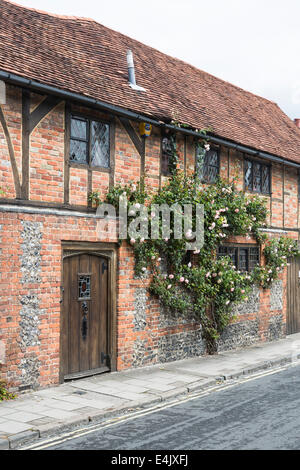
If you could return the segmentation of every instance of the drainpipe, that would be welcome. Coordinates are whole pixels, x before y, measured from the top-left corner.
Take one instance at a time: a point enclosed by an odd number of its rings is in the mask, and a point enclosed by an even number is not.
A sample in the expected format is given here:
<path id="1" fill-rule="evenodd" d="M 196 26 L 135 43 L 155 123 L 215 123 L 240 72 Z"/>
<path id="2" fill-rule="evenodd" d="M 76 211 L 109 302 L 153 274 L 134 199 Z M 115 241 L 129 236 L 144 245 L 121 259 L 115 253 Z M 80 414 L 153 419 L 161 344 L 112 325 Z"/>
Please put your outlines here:
<path id="1" fill-rule="evenodd" d="M 0 79 L 15 85 L 28 88 L 41 93 L 45 93 L 57 96 L 64 100 L 72 100 L 87 106 L 95 107 L 135 121 L 148 123 L 161 128 L 166 128 L 176 132 L 202 139 L 207 139 L 208 141 L 252 155 L 255 155 L 264 159 L 280 163 L 300 169 L 300 163 L 295 163 L 278 156 L 261 151 L 226 140 L 216 136 L 202 134 L 189 129 L 179 127 L 156 120 L 132 111 L 127 110 L 118 106 L 109 104 L 102 101 L 72 92 L 67 91 L 53 86 L 42 84 L 42 83 L 0 70 Z"/>

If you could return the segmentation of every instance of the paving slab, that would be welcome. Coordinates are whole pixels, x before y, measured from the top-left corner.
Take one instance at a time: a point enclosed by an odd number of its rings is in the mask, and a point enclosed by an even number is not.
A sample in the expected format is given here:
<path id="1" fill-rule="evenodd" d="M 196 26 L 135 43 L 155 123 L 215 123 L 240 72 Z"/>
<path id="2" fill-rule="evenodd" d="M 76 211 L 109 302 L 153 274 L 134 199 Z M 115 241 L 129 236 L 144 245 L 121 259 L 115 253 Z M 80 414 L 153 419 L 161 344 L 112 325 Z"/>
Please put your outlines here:
<path id="1" fill-rule="evenodd" d="M 19 422 L 11 420 L 7 420 L 5 423 L 1 423 L 0 426 L 0 434 L 3 434 L 8 436 L 11 435 L 15 434 L 28 430 L 32 428 L 32 425 Z"/>
<path id="2" fill-rule="evenodd" d="M 181 396 L 188 396 L 215 387 L 228 379 L 240 377 L 289 363 L 299 363 L 300 351 L 300 333 L 275 342 L 256 345 L 240 350 L 222 352 L 218 355 L 198 357 L 126 371 L 109 373 L 69 382 L 61 385 L 38 391 L 24 393 L 14 400 L 0 403 L 0 449 L 15 448 L 25 443 L 80 427 L 99 422 L 109 417 L 123 414 L 135 409 L 145 408 Z"/>
<path id="3" fill-rule="evenodd" d="M 18 411 L 9 415 L 9 419 L 11 420 L 20 422 L 25 424 L 36 419 L 38 419 L 42 417 L 43 416 L 35 413 L 31 413 L 22 411 Z M 0 421 L 0 425 L 1 427 L 1 423 Z"/>

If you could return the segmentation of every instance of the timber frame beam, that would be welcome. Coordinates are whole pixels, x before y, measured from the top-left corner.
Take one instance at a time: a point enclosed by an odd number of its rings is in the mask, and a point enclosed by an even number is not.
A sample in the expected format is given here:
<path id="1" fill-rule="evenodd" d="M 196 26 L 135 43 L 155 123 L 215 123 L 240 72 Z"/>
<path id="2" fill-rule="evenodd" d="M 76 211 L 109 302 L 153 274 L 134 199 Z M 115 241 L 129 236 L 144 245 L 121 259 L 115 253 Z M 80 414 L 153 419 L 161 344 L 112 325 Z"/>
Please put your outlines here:
<path id="1" fill-rule="evenodd" d="M 22 94 L 22 175 L 21 198 L 25 200 L 29 200 L 29 164 L 30 158 L 29 154 L 30 144 L 30 136 L 35 128 L 49 112 L 53 110 L 62 100 L 59 98 L 51 96 L 46 97 L 31 113 L 30 110 L 30 91 L 23 89 Z"/>
<path id="2" fill-rule="evenodd" d="M 140 138 L 135 131 L 130 122 L 129 119 L 123 117 L 119 117 L 119 118 L 127 133 L 139 154 L 141 159 L 141 165 L 140 176 L 144 178 L 145 168 L 145 138 Z"/>

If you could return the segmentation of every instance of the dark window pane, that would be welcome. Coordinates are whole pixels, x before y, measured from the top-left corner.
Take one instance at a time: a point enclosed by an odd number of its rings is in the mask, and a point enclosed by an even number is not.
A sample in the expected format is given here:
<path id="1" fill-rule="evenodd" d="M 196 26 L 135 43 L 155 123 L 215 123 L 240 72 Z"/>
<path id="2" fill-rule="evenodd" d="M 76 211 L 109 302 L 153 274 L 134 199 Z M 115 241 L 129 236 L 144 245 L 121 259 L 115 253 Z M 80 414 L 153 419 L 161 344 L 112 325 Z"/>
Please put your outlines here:
<path id="1" fill-rule="evenodd" d="M 206 152 L 207 154 L 208 164 L 212 166 L 218 167 L 218 155 L 217 151 L 213 150 L 210 150 Z"/>
<path id="2" fill-rule="evenodd" d="M 172 158 L 176 149 L 175 146 L 175 138 L 171 136 L 164 136 L 162 139 L 162 159 L 161 166 L 162 174 L 165 175 L 171 174 L 170 173 L 172 169 L 171 166 Z"/>
<path id="3" fill-rule="evenodd" d="M 249 189 L 252 190 L 252 162 L 248 160 L 246 160 L 245 163 L 245 189 Z"/>
<path id="4" fill-rule="evenodd" d="M 219 172 L 219 160 L 218 151 L 215 149 L 210 149 L 209 151 L 205 151 L 204 158 L 199 152 L 199 160 L 200 162 L 200 157 L 203 162 L 202 169 L 203 170 L 198 173 L 202 175 L 202 179 L 204 182 L 213 183 L 215 182 L 218 176 Z"/>
<path id="5" fill-rule="evenodd" d="M 169 171 L 169 157 L 168 155 L 163 153 L 162 155 L 161 170 L 163 175 L 167 175 Z"/>
<path id="6" fill-rule="evenodd" d="M 87 121 L 74 118 L 72 118 L 71 121 L 71 137 L 77 139 L 87 140 Z"/>
<path id="7" fill-rule="evenodd" d="M 79 275 L 78 280 L 78 296 L 81 300 L 82 299 L 90 298 L 90 275 Z"/>
<path id="8" fill-rule="evenodd" d="M 218 251 L 218 259 L 222 256 L 229 256 L 232 262 L 236 267 L 240 271 L 244 272 L 253 270 L 255 266 L 259 265 L 259 247 L 243 247 L 238 249 L 238 247 L 226 246 L 219 246 Z M 239 253 L 239 259 L 238 256 L 238 251 Z"/>
<path id="9" fill-rule="evenodd" d="M 162 140 L 162 152 L 167 154 L 170 155 L 172 154 L 172 142 L 170 137 L 165 136 Z"/>
<path id="10" fill-rule="evenodd" d="M 197 144 L 196 151 L 196 174 L 198 178 L 199 178 L 201 182 L 204 178 L 203 171 L 204 173 L 205 156 L 206 154 L 205 149 L 198 145 Z"/>
<path id="11" fill-rule="evenodd" d="M 99 166 L 108 168 L 110 163 L 110 146 L 109 125 L 104 123 L 92 121 L 91 124 L 91 162 L 92 166 Z"/>
<path id="12" fill-rule="evenodd" d="M 237 249 L 236 247 L 220 246 L 219 245 L 218 253 L 218 257 L 227 256 L 229 256 L 230 257 L 233 264 L 237 267 Z"/>
<path id="13" fill-rule="evenodd" d="M 259 192 L 261 192 L 261 165 L 258 163 L 253 163 L 253 190 Z"/>
<path id="14" fill-rule="evenodd" d="M 79 141 L 71 139 L 70 144 L 70 160 L 74 162 L 83 163 L 87 163 L 87 143 L 82 141 Z"/>
<path id="15" fill-rule="evenodd" d="M 249 271 L 252 271 L 258 264 L 259 266 L 259 248 L 257 247 L 252 247 L 250 248 L 249 261 Z"/>
<path id="16" fill-rule="evenodd" d="M 229 255 L 228 254 L 228 250 L 226 246 L 219 246 L 218 253 L 218 257 L 225 256 Z"/>
<path id="17" fill-rule="evenodd" d="M 262 192 L 265 193 L 269 193 L 270 191 L 270 167 L 266 166 L 262 166 Z"/>
<path id="18" fill-rule="evenodd" d="M 241 271 L 247 271 L 248 265 L 247 259 L 248 255 L 248 249 L 246 248 L 240 248 L 239 251 L 239 264 L 238 269 Z"/>
<path id="19" fill-rule="evenodd" d="M 206 180 L 211 183 L 215 182 L 217 178 L 218 174 L 218 168 L 210 166 L 209 166 L 206 173 Z"/>
<path id="20" fill-rule="evenodd" d="M 237 248 L 233 247 L 228 247 L 228 254 L 230 257 L 233 264 L 237 267 Z"/>

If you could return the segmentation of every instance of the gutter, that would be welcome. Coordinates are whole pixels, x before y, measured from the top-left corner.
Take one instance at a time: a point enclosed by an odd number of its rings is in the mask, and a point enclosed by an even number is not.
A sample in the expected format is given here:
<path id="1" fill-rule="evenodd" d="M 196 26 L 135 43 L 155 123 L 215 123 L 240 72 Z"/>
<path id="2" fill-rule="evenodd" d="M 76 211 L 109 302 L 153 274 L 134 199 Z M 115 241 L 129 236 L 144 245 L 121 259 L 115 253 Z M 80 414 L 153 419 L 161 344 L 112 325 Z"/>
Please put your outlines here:
<path id="1" fill-rule="evenodd" d="M 34 91 L 50 94 L 61 98 L 64 100 L 72 100 L 88 106 L 92 106 L 135 121 L 148 123 L 158 127 L 167 129 L 187 135 L 205 139 L 211 142 L 252 155 L 271 161 L 300 169 L 300 163 L 295 163 L 278 156 L 261 151 L 215 136 L 198 132 L 159 121 L 120 107 L 106 103 L 102 101 L 79 94 L 71 92 L 55 87 L 41 83 L 37 81 L 25 78 L 18 75 L 0 70 L 0 80 L 22 87 L 27 87 Z"/>

